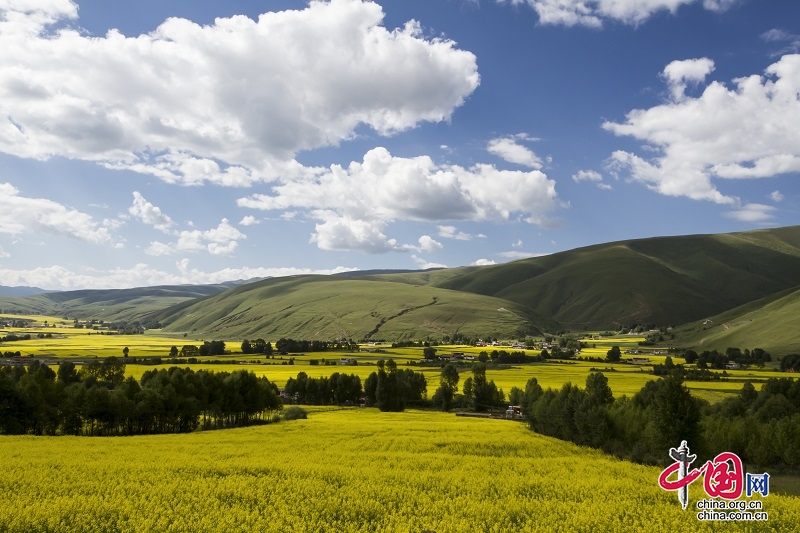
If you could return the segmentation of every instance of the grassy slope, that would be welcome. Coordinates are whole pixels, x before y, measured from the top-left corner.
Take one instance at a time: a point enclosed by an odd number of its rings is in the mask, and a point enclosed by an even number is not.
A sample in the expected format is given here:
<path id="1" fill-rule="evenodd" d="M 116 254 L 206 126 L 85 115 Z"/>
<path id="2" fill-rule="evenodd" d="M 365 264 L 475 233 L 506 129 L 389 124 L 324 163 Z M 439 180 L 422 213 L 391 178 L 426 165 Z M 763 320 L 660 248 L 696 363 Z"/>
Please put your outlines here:
<path id="1" fill-rule="evenodd" d="M 709 318 L 709 322 L 702 320 L 677 328 L 676 333 L 677 337 L 676 344 L 702 350 L 713 350 L 724 351 L 727 347 L 762 348 L 774 355 L 783 355 L 800 353 L 800 336 L 797 329 L 798 319 L 800 315 L 800 289 L 791 289 L 747 304 Z"/>
<path id="2" fill-rule="evenodd" d="M 19 298 L 0 298 L 0 309 L 10 312 L 32 313 L 55 316 L 68 316 L 72 318 L 95 318 L 110 321 L 132 321 L 188 300 L 192 300 L 214 294 L 226 289 L 226 285 L 207 285 L 199 286 L 181 285 L 112 290 L 82 290 L 51 293 Z"/>
<path id="3" fill-rule="evenodd" d="M 656 238 L 605 244 L 494 266 L 466 269 L 430 280 L 433 285 L 508 299 L 526 306 L 571 328 L 599 328 L 632 323 L 680 324 L 717 314 L 731 308 L 800 284 L 800 226 L 723 235 L 704 235 Z M 424 278 L 405 275 L 403 281 L 425 282 Z"/>
<path id="4" fill-rule="evenodd" d="M 436 337 L 457 332 L 487 335 L 492 334 L 514 336 L 519 329 L 531 331 L 533 327 L 552 326 L 544 321 L 531 321 L 529 311 L 520 305 L 494 298 L 425 286 L 412 287 L 405 284 L 366 279 L 317 276 L 300 276 L 288 278 L 277 278 L 238 288 L 195 302 L 183 304 L 158 315 L 168 331 L 202 332 L 208 335 L 231 338 L 273 338 L 281 336 L 312 339 L 352 338 L 394 339 Z"/>
<path id="5" fill-rule="evenodd" d="M 800 285 L 800 226 L 731 234 L 666 237 L 609 243 L 500 265 L 419 271 L 369 272 L 322 278 L 311 276 L 273 279 L 241 286 L 209 299 L 188 301 L 211 294 L 218 288 L 166 287 L 120 291 L 76 291 L 12 299 L 12 303 L 25 302 L 31 312 L 113 320 L 138 318 L 152 313 L 170 324 L 172 331 L 200 332 L 222 336 L 290 336 L 308 338 L 363 337 L 372 332 L 373 338 L 437 337 L 458 331 L 470 334 L 515 336 L 521 329 L 603 329 L 622 324 L 644 323 L 676 325 L 710 317 L 736 307 Z M 0 297 L 0 309 L 9 310 L 8 302 Z M 177 302 L 183 302 L 163 313 L 157 312 Z M 426 307 L 436 296 L 438 304 Z M 483 295 L 501 299 L 484 300 Z M 415 309 L 398 316 L 402 310 Z"/>

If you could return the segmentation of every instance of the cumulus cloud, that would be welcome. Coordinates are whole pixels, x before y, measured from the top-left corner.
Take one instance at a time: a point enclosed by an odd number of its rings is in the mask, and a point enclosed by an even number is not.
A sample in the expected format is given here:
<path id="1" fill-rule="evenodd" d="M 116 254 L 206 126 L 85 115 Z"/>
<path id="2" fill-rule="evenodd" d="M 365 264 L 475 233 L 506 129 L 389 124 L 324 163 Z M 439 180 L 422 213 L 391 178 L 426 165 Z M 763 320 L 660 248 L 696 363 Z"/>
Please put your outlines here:
<path id="1" fill-rule="evenodd" d="M 35 286 L 52 290 L 128 288 L 147 286 L 181 284 L 212 284 L 235 280 L 308 274 L 319 274 L 326 275 L 357 270 L 349 267 L 338 267 L 331 269 L 314 269 L 291 267 L 265 268 L 242 267 L 230 268 L 209 272 L 191 268 L 188 259 L 183 259 L 176 264 L 176 272 L 168 272 L 140 263 L 130 268 L 117 268 L 109 270 L 91 270 L 75 271 L 59 265 L 40 267 L 30 270 L 0 269 L 0 278 L 7 284 L 13 286 Z"/>
<path id="2" fill-rule="evenodd" d="M 490 140 L 487 146 L 487 150 L 493 154 L 508 162 L 536 169 L 542 169 L 542 160 L 533 151 L 519 143 L 520 140 L 534 140 L 523 134 L 498 138 Z"/>
<path id="3" fill-rule="evenodd" d="M 147 201 L 137 190 L 133 194 L 134 199 L 132 204 L 128 211 L 133 217 L 163 232 L 168 232 L 170 228 L 174 223 L 169 216 L 163 213 L 160 208 Z"/>
<path id="4" fill-rule="evenodd" d="M 145 254 L 153 256 L 158 256 L 171 255 L 176 252 L 175 246 L 157 241 L 153 241 L 145 250 Z"/>
<path id="5" fill-rule="evenodd" d="M 418 239 L 419 245 L 421 251 L 430 252 L 435 252 L 443 249 L 443 245 L 431 237 L 427 235 L 423 235 Z"/>
<path id="6" fill-rule="evenodd" d="M 443 268 L 447 268 L 447 265 L 439 263 L 431 262 L 412 254 L 411 257 L 414 262 L 418 265 L 420 269 L 427 270 L 425 269 Z"/>
<path id="7" fill-rule="evenodd" d="M 595 183 L 598 188 L 609 190 L 613 187 L 603 181 L 603 176 L 599 172 L 592 170 L 579 170 L 577 173 L 573 174 L 572 178 L 576 183 L 585 182 L 583 181 Z"/>
<path id="8" fill-rule="evenodd" d="M 674 61 L 667 65 L 661 74 L 667 82 L 671 92 L 673 100 L 678 101 L 684 99 L 685 95 L 685 91 L 688 85 L 696 85 L 704 81 L 707 75 L 711 73 L 715 68 L 714 62 L 707 58 L 698 58 L 700 59 L 678 60 Z"/>
<path id="9" fill-rule="evenodd" d="M 472 264 L 475 266 L 484 266 L 495 265 L 496 263 L 495 261 L 488 259 L 482 258 L 477 260 Z"/>
<path id="10" fill-rule="evenodd" d="M 547 222 L 547 214 L 557 207 L 556 183 L 540 171 L 510 171 L 483 164 L 467 168 L 454 165 L 436 165 L 430 157 L 422 156 L 412 158 L 394 157 L 383 147 L 368 151 L 361 162 L 352 162 L 347 168 L 335 164 L 328 172 L 312 178 L 296 179 L 272 186 L 271 194 L 255 194 L 238 200 L 238 206 L 266 210 L 305 209 L 311 217 L 321 221 L 311 239 L 322 249 L 339 250 L 359 250 L 375 253 L 409 248 L 387 237 L 384 232 L 389 222 L 400 220 L 427 221 L 461 220 L 498 221 L 518 217 L 529 223 L 542 225 Z"/>
<path id="11" fill-rule="evenodd" d="M 384 233 L 386 224 L 378 221 L 370 220 L 355 219 L 348 215 L 341 215 L 329 210 L 315 210 L 311 215 L 323 221 L 315 225 L 315 232 L 309 240 L 323 250 L 334 251 L 359 251 L 376 254 L 392 251 L 407 251 L 413 248 L 412 246 L 399 244 L 395 239 L 389 238 Z"/>
<path id="12" fill-rule="evenodd" d="M 700 0 L 496 0 L 500 3 L 508 3 L 514 5 L 527 4 L 537 12 L 541 24 L 549 24 L 569 26 L 579 25 L 599 28 L 607 20 L 633 25 L 642 23 L 655 14 L 664 11 L 674 14 L 681 6 L 700 3 Z M 735 4 L 738 0 L 702 0 L 703 7 L 712 11 L 723 11 Z"/>
<path id="13" fill-rule="evenodd" d="M 754 75 L 733 80 L 733 88 L 716 81 L 709 83 L 698 98 L 686 97 L 647 109 L 640 109 L 629 112 L 624 123 L 605 122 L 602 127 L 616 135 L 633 137 L 645 143 L 647 157 L 624 151 L 614 151 L 608 162 L 609 170 L 615 173 L 626 173 L 633 179 L 664 195 L 679 196 L 736 206 L 740 203 L 738 198 L 723 194 L 716 186 L 715 180 L 761 178 L 800 171 L 800 131 L 796 126 L 800 120 L 800 101 L 797 97 L 800 86 L 800 55 L 786 55 L 766 69 L 765 75 Z M 676 70 L 675 79 L 700 79 L 711 63 L 697 66 L 692 72 L 684 61 Z"/>
<path id="14" fill-rule="evenodd" d="M 479 84 L 476 57 L 444 38 L 426 39 L 415 21 L 393 30 L 382 26 L 384 14 L 379 4 L 364 0 L 312 1 L 306 9 L 262 14 L 256 21 L 244 16 L 217 19 L 206 27 L 182 18 L 169 18 L 150 34 L 128 37 L 113 29 L 104 36 L 91 36 L 70 26 L 77 24 L 77 5 L 68 0 L 5 1 L 0 6 L 0 151 L 20 157 L 44 160 L 56 156 L 97 162 L 106 166 L 151 174 L 167 182 L 194 185 L 210 182 L 228 186 L 246 186 L 258 181 L 313 172 L 293 160 L 296 152 L 339 143 L 352 137 L 362 124 L 385 136 L 411 128 L 422 122 L 447 120 Z"/>
<path id="15" fill-rule="evenodd" d="M 196 252 L 205 251 L 212 255 L 230 255 L 237 249 L 239 240 L 246 239 L 246 235 L 230 224 L 229 219 L 223 219 L 217 227 L 207 230 L 186 230 L 175 233 L 178 241 L 169 244 L 158 241 L 152 242 L 145 251 L 148 255 L 158 256 L 165 255 L 171 255 L 181 252 Z"/>
<path id="16" fill-rule="evenodd" d="M 113 240 L 108 228 L 102 226 L 95 221 L 91 215 L 67 207 L 49 199 L 24 197 L 20 195 L 20 191 L 10 183 L 0 183 L 0 233 L 16 235 L 28 233 L 33 234 L 49 234 L 74 238 L 94 244 L 111 244 Z"/>
<path id="17" fill-rule="evenodd" d="M 1 245 L 0 248 L 0 259 L 5 258 L 7 258 L 11 256 L 8 252 L 4 250 L 4 249 Z"/>
<path id="18" fill-rule="evenodd" d="M 222 219 L 219 225 L 215 228 L 203 231 L 199 230 L 180 231 L 176 245 L 177 250 L 184 251 L 201 251 L 205 250 L 214 255 L 231 255 L 238 245 L 238 240 L 247 238 L 243 233 L 231 225 L 227 219 Z"/>
<path id="19" fill-rule="evenodd" d="M 261 222 L 257 218 L 251 215 L 246 215 L 248 216 L 243 217 L 241 221 L 240 220 L 239 225 L 244 226 L 250 226 L 259 224 Z"/>
<path id="20" fill-rule="evenodd" d="M 457 240 L 470 240 L 474 238 L 485 238 L 485 235 L 481 234 L 474 235 L 463 232 L 459 230 L 454 226 L 447 225 L 443 226 L 439 225 L 438 228 L 438 234 L 440 237 Z"/>
<path id="21" fill-rule="evenodd" d="M 776 190 L 777 191 L 773 191 L 770 195 L 771 200 L 775 202 L 781 202 L 784 198 L 783 194 L 780 191 Z"/>
<path id="22" fill-rule="evenodd" d="M 767 221 L 773 218 L 773 212 L 777 209 L 773 206 L 751 203 L 734 210 L 726 213 L 725 216 L 744 222 L 762 222 Z"/>

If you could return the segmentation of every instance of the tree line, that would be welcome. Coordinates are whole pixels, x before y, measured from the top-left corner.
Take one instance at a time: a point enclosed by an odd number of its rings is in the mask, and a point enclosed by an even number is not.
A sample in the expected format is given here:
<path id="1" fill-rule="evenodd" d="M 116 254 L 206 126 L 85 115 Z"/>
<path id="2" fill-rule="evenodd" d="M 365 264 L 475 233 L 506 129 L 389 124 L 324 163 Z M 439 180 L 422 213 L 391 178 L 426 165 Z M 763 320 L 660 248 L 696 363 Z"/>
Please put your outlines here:
<path id="1" fill-rule="evenodd" d="M 774 467 L 794 469 L 800 467 L 800 381 L 787 378 L 769 378 L 758 393 L 750 382 L 745 383 L 740 393 L 713 406 L 693 396 L 678 374 L 648 382 L 635 396 L 614 399 L 606 377 L 600 371 L 588 375 L 583 389 L 569 383 L 557 390 L 551 389 L 543 390 L 535 378 L 528 380 L 524 391 L 514 388 L 511 395 L 518 398 L 530 427 L 536 432 L 600 449 L 617 456 L 638 462 L 663 465 L 670 462 L 668 451 L 685 439 L 702 460 L 710 459 L 723 451 L 736 452 L 745 462 L 763 468 Z"/>
<path id="2" fill-rule="evenodd" d="M 130 435 L 187 432 L 200 428 L 209 429 L 248 425 L 272 421 L 273 412 L 281 407 L 277 387 L 266 378 L 241 369 L 232 373 L 200 371 L 176 367 L 145 372 L 140 380 L 125 376 L 125 364 L 112 357 L 84 366 L 79 372 L 72 362 L 62 362 L 56 371 L 37 361 L 27 367 L 0 367 L 0 433 L 10 434 L 59 435 Z"/>
<path id="3" fill-rule="evenodd" d="M 334 341 L 318 340 L 297 340 L 289 338 L 280 338 L 275 344 L 275 350 L 281 353 L 317 352 L 332 351 L 358 351 L 358 344 L 350 340 L 343 339 Z"/>

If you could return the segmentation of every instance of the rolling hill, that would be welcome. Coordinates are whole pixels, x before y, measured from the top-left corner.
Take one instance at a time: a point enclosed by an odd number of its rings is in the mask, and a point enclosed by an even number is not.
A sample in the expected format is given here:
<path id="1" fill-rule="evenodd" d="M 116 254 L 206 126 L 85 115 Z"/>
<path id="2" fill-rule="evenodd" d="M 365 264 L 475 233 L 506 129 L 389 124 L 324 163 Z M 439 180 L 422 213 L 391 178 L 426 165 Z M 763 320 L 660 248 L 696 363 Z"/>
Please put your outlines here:
<path id="1" fill-rule="evenodd" d="M 228 338 L 276 338 L 281 336 L 308 339 L 418 339 L 430 336 L 436 339 L 459 332 L 471 334 L 513 336 L 536 333 L 557 326 L 554 322 L 537 316 L 519 304 L 496 298 L 434 287 L 352 277 L 318 276 L 299 276 L 272 279 L 237 288 L 194 302 L 186 302 L 154 316 L 161 322 L 167 324 L 165 331 L 187 331 Z"/>
<path id="2" fill-rule="evenodd" d="M 568 329 L 604 328 L 637 323 L 667 325 L 676 325 L 715 315 L 748 302 L 800 285 L 800 225 L 795 227 L 730 234 L 651 238 L 598 245 L 500 265 L 465 269 L 431 280 L 434 286 L 503 298 L 523 305 L 540 315 L 550 317 Z M 405 281 L 414 281 L 406 275 Z"/>
<path id="3" fill-rule="evenodd" d="M 8 297 L 0 297 L 0 310 L 6 313 L 37 314 L 84 319 L 101 319 L 112 322 L 141 320 L 153 313 L 183 302 L 205 297 L 226 290 L 236 283 L 214 285 L 193 285 L 161 286 L 126 289 L 102 290 L 84 290 L 42 293 L 30 296 L 14 298 Z"/>
<path id="4" fill-rule="evenodd" d="M 676 328 L 676 345 L 691 347 L 698 351 L 715 349 L 723 353 L 727 347 L 750 348 L 761 348 L 775 355 L 800 354 L 800 331 L 798 331 L 798 317 L 800 317 L 800 286 L 744 305 L 715 316 Z"/>
<path id="5" fill-rule="evenodd" d="M 612 329 L 637 324 L 666 326 L 691 325 L 684 333 L 686 342 L 723 343 L 738 346 L 795 346 L 797 340 L 789 323 L 799 307 L 795 293 L 800 287 L 800 226 L 726 234 L 661 237 L 607 243 L 498 265 L 417 271 L 402 270 L 351 272 L 342 275 L 275 278 L 239 285 L 159 287 L 113 291 L 75 291 L 0 300 L 0 309 L 26 308 L 27 312 L 120 320 L 152 318 L 164 323 L 168 331 L 198 334 L 216 339 L 289 337 L 311 339 L 382 339 L 439 338 L 459 332 L 471 336 L 515 337 L 523 333 Z M 696 330 L 696 323 L 709 319 L 729 325 L 726 331 Z M 741 338 L 729 336 L 741 330 Z"/>

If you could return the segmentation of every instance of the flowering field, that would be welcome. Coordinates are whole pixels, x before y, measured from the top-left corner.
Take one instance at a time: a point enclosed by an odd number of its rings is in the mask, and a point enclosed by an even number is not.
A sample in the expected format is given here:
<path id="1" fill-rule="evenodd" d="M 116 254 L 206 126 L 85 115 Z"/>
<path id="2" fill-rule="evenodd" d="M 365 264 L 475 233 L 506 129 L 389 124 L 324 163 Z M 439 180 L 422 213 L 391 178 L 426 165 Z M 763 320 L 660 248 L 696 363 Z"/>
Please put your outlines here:
<path id="1" fill-rule="evenodd" d="M 192 531 L 343 531 L 462 532 L 571 531 L 792 531 L 800 521 L 800 499 L 772 494 L 764 498 L 764 510 L 770 514 L 768 523 L 700 523 L 693 508 L 682 510 L 675 494 L 662 491 L 656 483 L 660 469 L 615 460 L 600 453 L 532 433 L 523 424 L 500 420 L 469 419 L 433 412 L 380 413 L 371 409 L 313 411 L 309 419 L 241 429 L 143 437 L 0 437 L 0 531 L 20 532 L 39 531 Z M 701 497 L 702 489 L 695 483 L 690 490 L 690 507 Z"/>

